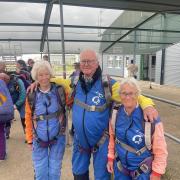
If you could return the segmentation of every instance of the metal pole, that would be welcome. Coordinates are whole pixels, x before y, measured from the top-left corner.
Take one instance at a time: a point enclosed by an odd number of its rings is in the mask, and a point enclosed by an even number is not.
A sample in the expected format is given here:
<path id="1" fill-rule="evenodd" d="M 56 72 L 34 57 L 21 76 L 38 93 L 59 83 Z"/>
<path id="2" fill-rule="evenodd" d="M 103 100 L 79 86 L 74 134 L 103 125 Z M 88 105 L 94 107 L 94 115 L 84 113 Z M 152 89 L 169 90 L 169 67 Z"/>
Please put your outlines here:
<path id="1" fill-rule="evenodd" d="M 101 58 L 102 62 L 101 65 L 102 63 L 102 69 L 101 67 L 103 73 L 103 51 L 101 54 Z"/>
<path id="2" fill-rule="evenodd" d="M 65 57 L 65 52 L 64 37 L 64 29 L 63 14 L 63 7 L 62 0 L 59 0 L 60 12 L 60 21 L 61 35 L 61 39 L 62 51 L 62 55 L 63 69 L 63 78 L 66 79 L 66 72 Z"/>
<path id="3" fill-rule="evenodd" d="M 134 48 L 133 59 L 133 63 L 136 64 L 136 53 L 137 39 L 137 31 L 135 29 L 134 36 Z"/>
<path id="4" fill-rule="evenodd" d="M 150 55 L 149 58 L 149 75 L 150 87 L 148 88 L 152 89 L 152 83 L 151 85 L 152 79 L 152 55 Z"/>
<path id="5" fill-rule="evenodd" d="M 176 102 L 165 99 L 158 97 L 147 94 L 143 93 L 144 96 L 151 98 L 155 100 L 156 100 L 169 104 L 180 107 L 180 103 L 176 103 Z"/>
<path id="6" fill-rule="evenodd" d="M 170 134 L 165 132 L 165 134 L 164 132 L 165 136 L 176 142 L 180 144 L 180 139 Z"/>
<path id="7" fill-rule="evenodd" d="M 47 44 L 48 56 L 48 60 L 50 64 L 50 56 L 49 45 L 48 32 L 48 26 L 47 28 L 47 36 L 46 34 Z"/>

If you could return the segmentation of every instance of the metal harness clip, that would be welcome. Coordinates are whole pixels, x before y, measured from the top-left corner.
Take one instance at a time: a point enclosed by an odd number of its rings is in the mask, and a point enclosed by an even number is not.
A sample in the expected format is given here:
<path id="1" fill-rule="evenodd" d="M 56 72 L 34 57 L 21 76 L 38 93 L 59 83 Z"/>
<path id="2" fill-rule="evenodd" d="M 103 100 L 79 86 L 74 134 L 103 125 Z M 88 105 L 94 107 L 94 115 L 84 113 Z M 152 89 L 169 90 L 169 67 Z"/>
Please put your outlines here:
<path id="1" fill-rule="evenodd" d="M 43 120 L 45 118 L 43 117 L 45 116 L 42 115 L 38 116 L 39 121 L 40 120 Z"/>
<path id="2" fill-rule="evenodd" d="M 140 150 L 138 150 L 137 152 L 136 150 L 136 155 L 140 156 L 142 154 Z"/>
<path id="3" fill-rule="evenodd" d="M 91 107 L 90 105 L 90 111 L 95 111 L 96 110 L 96 106 L 92 105 Z"/>
<path id="4" fill-rule="evenodd" d="M 146 164 L 142 164 L 140 167 L 141 170 L 145 173 L 147 173 L 149 169 L 149 168 Z"/>

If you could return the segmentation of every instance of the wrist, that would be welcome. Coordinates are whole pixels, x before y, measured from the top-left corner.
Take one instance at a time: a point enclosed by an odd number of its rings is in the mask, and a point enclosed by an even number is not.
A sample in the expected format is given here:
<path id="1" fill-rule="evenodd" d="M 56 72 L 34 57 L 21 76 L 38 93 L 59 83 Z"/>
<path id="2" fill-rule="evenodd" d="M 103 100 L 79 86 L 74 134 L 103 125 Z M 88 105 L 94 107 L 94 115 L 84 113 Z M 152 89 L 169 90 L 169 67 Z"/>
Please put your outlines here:
<path id="1" fill-rule="evenodd" d="M 112 158 L 108 157 L 108 162 L 113 162 L 115 160 Z"/>
<path id="2" fill-rule="evenodd" d="M 152 171 L 152 175 L 157 177 L 161 177 L 161 174 L 158 173 L 154 171 Z"/>

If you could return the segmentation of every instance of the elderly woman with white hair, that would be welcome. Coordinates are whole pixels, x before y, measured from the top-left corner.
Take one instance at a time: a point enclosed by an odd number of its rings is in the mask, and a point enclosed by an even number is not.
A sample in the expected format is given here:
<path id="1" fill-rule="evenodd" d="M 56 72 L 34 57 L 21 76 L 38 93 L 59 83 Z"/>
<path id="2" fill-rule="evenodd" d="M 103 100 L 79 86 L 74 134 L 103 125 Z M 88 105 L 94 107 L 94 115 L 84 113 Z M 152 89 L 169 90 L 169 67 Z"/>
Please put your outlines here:
<path id="1" fill-rule="evenodd" d="M 121 102 L 122 104 L 119 106 L 115 106 L 113 110 L 109 128 L 110 132 L 110 137 L 107 168 L 110 173 L 114 172 L 115 180 L 120 180 L 118 179 L 127 180 L 135 179 L 142 180 L 161 180 L 161 175 L 165 173 L 166 164 L 167 158 L 167 148 L 164 136 L 163 126 L 159 117 L 152 124 L 144 121 L 142 108 L 138 105 L 138 97 L 141 92 L 136 80 L 133 78 L 126 78 L 121 83 L 119 94 L 120 92 Z"/>
<path id="2" fill-rule="evenodd" d="M 50 80 L 53 76 L 52 69 L 48 61 L 42 61 L 35 63 L 31 72 L 33 79 L 38 82 L 38 86 L 37 90 L 32 93 L 29 93 L 26 102 L 26 113 L 25 117 L 26 127 L 26 139 L 28 143 L 32 150 L 32 158 L 35 171 L 35 176 L 36 180 L 59 180 L 61 172 L 62 161 L 65 149 L 65 124 L 66 120 L 64 115 L 65 113 L 65 92 L 63 86 L 58 86 L 50 82 Z"/>

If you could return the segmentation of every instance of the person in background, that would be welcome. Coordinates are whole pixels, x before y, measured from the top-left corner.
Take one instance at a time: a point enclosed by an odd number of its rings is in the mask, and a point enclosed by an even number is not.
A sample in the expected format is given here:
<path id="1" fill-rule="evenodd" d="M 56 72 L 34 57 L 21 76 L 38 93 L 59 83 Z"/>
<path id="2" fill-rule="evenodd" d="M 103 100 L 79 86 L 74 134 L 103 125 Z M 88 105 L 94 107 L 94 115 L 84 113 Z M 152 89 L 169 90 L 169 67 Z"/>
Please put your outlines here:
<path id="1" fill-rule="evenodd" d="M 33 68 L 34 62 L 34 60 L 30 58 L 30 60 L 29 58 L 27 62 L 28 64 L 27 69 L 30 74 L 32 69 Z"/>
<path id="2" fill-rule="evenodd" d="M 0 73 L 5 73 L 6 71 L 6 65 L 4 61 L 0 61 Z"/>
<path id="3" fill-rule="evenodd" d="M 131 60 L 131 63 L 129 64 L 127 68 L 128 72 L 128 77 L 134 77 L 136 80 L 137 78 L 138 67 L 135 63 L 134 65 L 134 60 Z"/>
<path id="4" fill-rule="evenodd" d="M 6 156 L 6 146 L 5 129 L 5 125 L 7 122 L 12 120 L 14 115 L 13 106 L 12 100 L 6 85 L 4 81 L 3 81 L 0 76 L 0 161 L 3 160 L 5 160 Z"/>
<path id="5" fill-rule="evenodd" d="M 49 59 L 48 55 L 43 55 L 43 59 L 44 61 L 48 61 L 49 63 Z"/>
<path id="6" fill-rule="evenodd" d="M 21 119 L 22 127 L 23 127 L 23 131 L 25 134 L 25 112 L 24 107 L 26 95 L 26 90 L 23 83 L 21 79 L 19 79 L 16 75 L 12 74 L 10 76 L 4 73 L 0 73 L 0 78 L 4 80 L 6 83 L 12 99 L 14 105 L 14 109 L 19 111 Z M 8 140 L 10 134 L 11 122 L 8 122 L 6 125 L 6 136 Z"/>
<path id="7" fill-rule="evenodd" d="M 17 75 L 18 75 L 23 78 L 24 79 L 22 79 L 24 83 L 25 81 L 29 83 L 29 85 L 31 81 L 30 74 L 27 69 L 27 66 L 24 60 L 18 60 L 16 63 L 16 71 Z"/>
<path id="8" fill-rule="evenodd" d="M 59 180 L 61 175 L 62 160 L 64 155 L 65 147 L 65 93 L 64 88 L 59 89 L 59 87 L 49 81 L 53 76 L 52 69 L 48 61 L 35 62 L 35 63 L 31 72 L 33 79 L 38 82 L 38 86 L 37 90 L 33 94 L 29 93 L 26 102 L 26 114 L 25 118 L 26 126 L 26 137 L 28 144 L 32 150 L 32 158 L 35 171 L 35 180 Z M 61 95 L 59 93 L 61 89 Z"/>
<path id="9" fill-rule="evenodd" d="M 74 65 L 75 72 L 74 70 L 71 75 L 69 77 L 71 80 L 71 85 L 70 85 L 72 89 L 75 85 L 76 87 L 76 83 L 78 82 L 75 82 L 79 80 L 80 68 L 80 63 L 79 62 L 75 62 Z M 71 128 L 69 131 L 70 135 L 73 136 L 74 136 L 74 129 L 73 122 Z"/>
<path id="10" fill-rule="evenodd" d="M 140 88 L 137 82 L 134 78 L 127 78 L 122 80 L 119 92 L 121 99 L 121 104 L 119 108 L 116 107 L 117 114 L 115 118 L 112 114 L 112 118 L 109 127 L 110 134 L 110 138 L 108 156 L 108 161 L 107 168 L 110 173 L 114 172 L 115 180 L 130 180 L 134 179 L 141 180 L 160 180 L 163 173 L 164 175 L 167 162 L 167 146 L 165 140 L 163 126 L 161 121 L 159 117 L 149 126 L 149 124 L 145 124 L 143 116 L 143 111 L 138 102 L 138 97 L 141 92 Z"/>
<path id="11" fill-rule="evenodd" d="M 0 75 L 1 77 L 0 78 L 6 82 L 6 84 L 7 84 L 9 80 L 9 76 L 7 75 L 6 68 L 6 63 L 4 61 L 0 61 L 0 73 L 3 73 Z M 6 138 L 9 139 L 10 130 L 11 126 L 11 122 L 13 121 L 9 121 L 7 122 L 6 122 L 5 126 Z"/>

